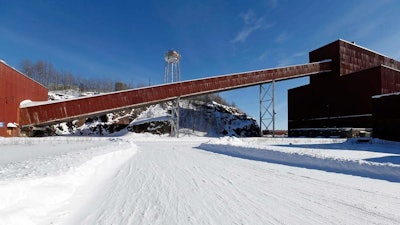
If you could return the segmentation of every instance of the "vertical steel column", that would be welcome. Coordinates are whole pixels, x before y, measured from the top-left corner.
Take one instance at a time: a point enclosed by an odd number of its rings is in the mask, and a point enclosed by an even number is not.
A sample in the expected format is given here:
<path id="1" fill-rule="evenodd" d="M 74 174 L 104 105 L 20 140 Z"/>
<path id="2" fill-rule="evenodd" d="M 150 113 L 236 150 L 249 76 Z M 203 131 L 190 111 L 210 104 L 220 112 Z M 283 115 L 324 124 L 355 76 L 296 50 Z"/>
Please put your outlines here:
<path id="1" fill-rule="evenodd" d="M 272 131 L 272 138 L 273 137 L 275 137 L 275 101 L 274 97 L 275 93 L 274 80 L 272 80 L 272 82 L 265 84 L 261 84 L 260 87 L 260 119 L 259 117 L 260 123 L 260 135 L 263 136 L 263 131 L 266 130 L 267 132 Z M 270 128 L 271 124 L 272 126 L 272 130 Z"/>
<path id="2" fill-rule="evenodd" d="M 164 82 L 166 83 L 170 83 L 179 82 L 180 80 L 180 61 L 181 57 L 179 53 L 175 50 L 171 50 L 166 53 L 164 58 L 166 63 L 165 66 Z M 174 136 L 179 137 L 179 114 L 180 108 L 179 104 L 180 100 L 180 96 L 176 96 L 177 98 L 173 101 L 171 103 L 171 136 Z"/>
<path id="3" fill-rule="evenodd" d="M 164 82 L 165 84 L 168 83 L 169 68 L 169 64 L 166 60 L 165 64 L 164 77 Z"/>
<path id="4" fill-rule="evenodd" d="M 179 138 L 179 121 L 180 115 L 179 117 L 180 109 L 180 97 L 177 97 L 173 102 L 172 100 L 171 118 L 171 136 L 175 136 L 175 137 Z"/>

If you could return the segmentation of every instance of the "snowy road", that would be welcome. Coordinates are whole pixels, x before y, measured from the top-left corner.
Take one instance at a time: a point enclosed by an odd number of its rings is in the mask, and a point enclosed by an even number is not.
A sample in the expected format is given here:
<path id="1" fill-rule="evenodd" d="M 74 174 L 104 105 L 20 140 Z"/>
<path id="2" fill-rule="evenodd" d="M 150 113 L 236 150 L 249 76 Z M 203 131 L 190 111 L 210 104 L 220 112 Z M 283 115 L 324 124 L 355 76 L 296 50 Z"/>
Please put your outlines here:
<path id="1" fill-rule="evenodd" d="M 274 164 L 231 157 L 202 150 L 195 147 L 207 140 L 203 138 L 183 138 L 178 140 L 169 138 L 143 137 L 135 141 L 139 151 L 125 163 L 111 180 L 94 195 L 92 199 L 68 216 L 64 224 L 400 224 L 400 219 L 400 184 L 385 181 Z"/>
<path id="2" fill-rule="evenodd" d="M 86 224 L 276 224 L 400 224 L 400 183 L 305 168 L 245 159 L 216 153 L 197 148 L 211 138 L 191 137 L 176 138 L 129 134 L 118 138 L 98 139 L 88 143 L 79 139 L 35 139 L 38 143 L 28 143 L 5 144 L 4 139 L 0 139 L 0 152 L 3 158 L 0 164 L 0 224 Z M 381 153 L 346 150 L 341 157 L 357 158 L 367 156 L 399 155 L 390 150 L 391 145 L 387 145 L 385 151 L 391 153 Z M 265 141 L 258 139 L 245 139 L 241 144 L 262 148 L 268 146 Z M 334 156 L 340 155 L 340 144 L 335 144 Z M 329 150 L 312 149 L 313 153 L 320 155 Z M 276 150 L 283 147 L 270 145 L 270 148 Z M 51 153 L 44 147 L 52 144 Z M 286 148 L 280 151 L 297 151 L 295 147 L 291 150 Z M 224 143 L 228 139 L 212 139 Z M 19 153 L 13 155 L 11 150 Z M 330 145 L 325 143 L 325 148 Z"/>

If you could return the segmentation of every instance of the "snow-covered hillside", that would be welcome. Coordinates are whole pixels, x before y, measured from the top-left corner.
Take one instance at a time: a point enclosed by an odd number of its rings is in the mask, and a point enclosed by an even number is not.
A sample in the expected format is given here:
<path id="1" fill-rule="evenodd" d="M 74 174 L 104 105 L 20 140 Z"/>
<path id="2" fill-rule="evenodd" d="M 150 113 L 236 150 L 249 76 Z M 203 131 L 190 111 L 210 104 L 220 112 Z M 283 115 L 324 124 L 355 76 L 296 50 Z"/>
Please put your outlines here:
<path id="1" fill-rule="evenodd" d="M 178 139 L 165 136 L 120 132 L 119 136 L 98 138 L 82 137 L 10 138 L 0 138 L 0 224 L 10 225 L 19 224 L 228 224 L 400 224 L 400 182 L 399 171 L 400 144 L 375 140 L 367 144 L 345 139 L 282 139 L 250 138 L 240 139 L 231 137 L 215 138 L 184 136 Z"/>
<path id="2" fill-rule="evenodd" d="M 54 133 L 58 135 L 71 135 L 71 134 L 88 136 L 91 135 L 106 135 L 117 132 L 121 130 L 127 130 L 139 133 L 146 132 L 157 134 L 164 134 L 170 132 L 170 123 L 171 117 L 168 112 L 171 108 L 171 103 L 161 103 L 146 107 L 123 111 L 116 113 L 112 113 L 99 117 L 94 117 L 87 120 L 78 120 L 53 126 Z M 192 99 L 182 99 L 180 102 L 180 127 L 184 133 L 201 133 L 208 136 L 223 136 L 252 137 L 259 136 L 259 128 L 255 119 L 250 117 L 233 107 L 226 106 L 213 101 L 206 102 Z M 71 90 L 66 92 L 49 92 L 49 99 L 54 100 L 74 98 L 79 92 Z M 93 93 L 86 94 L 84 95 L 92 95 Z"/>

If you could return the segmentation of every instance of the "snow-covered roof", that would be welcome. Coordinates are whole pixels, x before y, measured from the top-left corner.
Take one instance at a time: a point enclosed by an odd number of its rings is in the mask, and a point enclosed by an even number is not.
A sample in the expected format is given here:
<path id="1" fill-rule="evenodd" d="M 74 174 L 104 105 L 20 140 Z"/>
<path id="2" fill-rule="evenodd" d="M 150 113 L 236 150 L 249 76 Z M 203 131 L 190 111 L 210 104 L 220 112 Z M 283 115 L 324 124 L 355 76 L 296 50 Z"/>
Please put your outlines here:
<path id="1" fill-rule="evenodd" d="M 7 128 L 17 128 L 18 126 L 18 124 L 16 123 L 11 123 L 11 122 L 7 124 Z"/>

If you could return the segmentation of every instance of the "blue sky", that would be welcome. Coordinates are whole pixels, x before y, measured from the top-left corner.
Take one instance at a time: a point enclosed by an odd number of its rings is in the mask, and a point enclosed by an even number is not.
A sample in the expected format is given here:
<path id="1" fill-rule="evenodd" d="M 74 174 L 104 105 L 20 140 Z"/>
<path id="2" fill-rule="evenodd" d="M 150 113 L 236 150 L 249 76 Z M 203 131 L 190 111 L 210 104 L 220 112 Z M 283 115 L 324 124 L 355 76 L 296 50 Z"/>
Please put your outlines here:
<path id="1" fill-rule="evenodd" d="M 43 0 L 0 0 L 0 59 L 17 68 L 20 62 L 26 58 L 32 61 L 43 60 L 50 62 L 59 70 L 65 70 L 84 77 L 103 77 L 135 84 L 159 84 L 163 82 L 164 65 L 163 56 L 167 50 L 174 49 L 181 53 L 181 80 L 186 80 L 218 75 L 307 63 L 308 59 L 308 52 L 339 39 L 354 41 L 358 44 L 396 59 L 400 59 L 400 2 L 396 0 L 338 0 L 334 1 L 322 0 L 249 0 L 216 0 L 186 1 L 180 0 L 160 1 L 78 0 L 61 1 Z M 259 118 L 259 86 L 221 93 L 222 96 L 253 117 Z M 304 78 L 276 83 L 276 129 L 287 129 L 287 89 L 307 84 L 309 78 Z"/>

